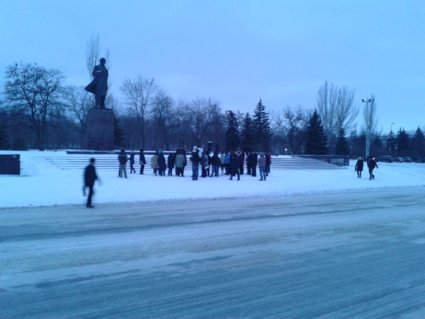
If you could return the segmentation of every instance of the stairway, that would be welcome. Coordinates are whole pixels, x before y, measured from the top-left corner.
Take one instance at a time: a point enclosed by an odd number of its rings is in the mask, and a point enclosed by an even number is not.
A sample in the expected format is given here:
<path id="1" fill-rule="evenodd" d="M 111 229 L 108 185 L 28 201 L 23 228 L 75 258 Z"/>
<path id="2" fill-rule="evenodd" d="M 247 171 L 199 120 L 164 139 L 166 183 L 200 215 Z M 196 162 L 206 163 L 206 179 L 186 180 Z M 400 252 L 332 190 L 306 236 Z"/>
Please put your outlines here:
<path id="1" fill-rule="evenodd" d="M 96 158 L 96 168 L 103 170 L 118 170 L 118 165 L 117 154 L 68 154 L 64 152 L 48 152 L 32 153 L 25 156 L 25 152 L 21 156 L 21 161 L 41 161 L 45 164 L 49 165 L 61 170 L 78 169 L 82 169 L 88 164 L 89 158 L 93 157 Z M 287 156 L 274 156 L 272 159 L 271 169 L 304 170 L 341 169 L 346 168 L 315 159 Z M 147 163 L 145 166 L 145 172 L 152 172 L 150 164 L 151 155 L 145 155 Z M 136 159 L 135 168 L 138 173 L 139 167 L 138 161 L 139 157 L 136 153 Z M 192 168 L 189 159 L 190 155 L 187 156 L 188 162 L 187 170 Z"/>

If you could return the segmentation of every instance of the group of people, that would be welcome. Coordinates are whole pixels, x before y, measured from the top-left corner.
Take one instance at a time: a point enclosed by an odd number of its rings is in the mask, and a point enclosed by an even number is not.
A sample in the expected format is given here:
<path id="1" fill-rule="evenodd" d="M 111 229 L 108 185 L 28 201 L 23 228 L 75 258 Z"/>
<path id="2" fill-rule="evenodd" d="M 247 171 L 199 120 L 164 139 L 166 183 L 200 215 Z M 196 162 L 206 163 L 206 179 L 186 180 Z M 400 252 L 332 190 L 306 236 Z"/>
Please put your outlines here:
<path id="1" fill-rule="evenodd" d="M 373 173 L 374 169 L 377 168 L 378 170 L 378 166 L 375 158 L 371 156 L 369 156 L 367 160 L 367 165 L 369 173 L 369 180 L 373 180 L 375 177 L 375 175 Z M 359 157 L 355 165 L 354 170 L 356 171 L 358 179 L 362 177 L 362 173 L 364 166 L 364 161 L 362 157 Z"/>
<path id="2" fill-rule="evenodd" d="M 240 181 L 240 175 L 244 175 L 244 171 L 245 164 L 247 174 L 253 176 L 257 176 L 257 165 L 259 169 L 260 181 L 265 181 L 270 172 L 271 158 L 271 154 L 269 153 L 259 155 L 254 152 L 247 153 L 240 151 L 237 152 L 233 151 L 220 153 L 216 152 L 201 151 L 195 146 L 189 158 L 192 165 L 192 179 L 197 180 L 199 176 L 199 172 L 201 172 L 201 177 L 217 177 L 221 175 L 228 175 L 231 181 L 236 176 Z M 187 165 L 187 152 L 183 149 L 177 149 L 176 152 L 172 152 L 167 155 L 162 151 L 157 151 L 151 156 L 150 165 L 155 176 L 173 176 L 173 170 L 176 176 L 184 177 L 185 168 Z M 136 173 L 135 165 L 136 161 L 136 156 L 135 152 L 131 152 L 129 158 L 124 149 L 122 149 L 118 155 L 119 169 L 118 176 L 127 178 L 126 166 L 128 161 L 130 162 L 130 174 Z M 139 154 L 140 174 L 144 175 L 144 168 L 146 164 L 146 157 L 143 149 L 141 149 Z"/>

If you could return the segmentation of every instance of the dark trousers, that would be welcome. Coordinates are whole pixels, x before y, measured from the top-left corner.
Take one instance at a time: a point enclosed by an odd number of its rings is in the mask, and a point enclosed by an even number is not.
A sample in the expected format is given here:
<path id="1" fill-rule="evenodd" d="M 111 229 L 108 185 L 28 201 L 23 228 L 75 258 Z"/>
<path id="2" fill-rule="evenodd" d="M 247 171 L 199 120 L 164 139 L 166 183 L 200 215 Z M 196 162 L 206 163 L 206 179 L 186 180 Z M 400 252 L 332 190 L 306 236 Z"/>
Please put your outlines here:
<path id="1" fill-rule="evenodd" d="M 140 174 L 144 174 L 144 166 L 146 165 L 142 164 L 140 166 Z"/>
<path id="2" fill-rule="evenodd" d="M 86 207 L 92 206 L 92 198 L 94 194 L 94 185 L 86 185 L 86 186 L 88 189 L 89 190 L 88 193 L 86 205 Z"/>

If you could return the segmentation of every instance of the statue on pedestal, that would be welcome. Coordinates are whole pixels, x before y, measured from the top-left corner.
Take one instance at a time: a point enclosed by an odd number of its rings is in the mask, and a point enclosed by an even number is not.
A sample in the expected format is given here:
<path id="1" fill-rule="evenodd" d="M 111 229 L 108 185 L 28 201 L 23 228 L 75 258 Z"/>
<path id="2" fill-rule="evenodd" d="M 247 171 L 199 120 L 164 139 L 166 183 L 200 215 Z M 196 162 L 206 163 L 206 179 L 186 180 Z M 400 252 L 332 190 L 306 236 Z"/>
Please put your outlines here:
<path id="1" fill-rule="evenodd" d="M 98 109 L 105 109 L 105 100 L 107 93 L 108 85 L 107 87 L 108 81 L 108 71 L 105 65 L 106 61 L 104 57 L 100 59 L 100 64 L 95 66 L 92 73 L 93 79 L 85 88 L 85 90 L 95 95 L 95 107 Z"/>

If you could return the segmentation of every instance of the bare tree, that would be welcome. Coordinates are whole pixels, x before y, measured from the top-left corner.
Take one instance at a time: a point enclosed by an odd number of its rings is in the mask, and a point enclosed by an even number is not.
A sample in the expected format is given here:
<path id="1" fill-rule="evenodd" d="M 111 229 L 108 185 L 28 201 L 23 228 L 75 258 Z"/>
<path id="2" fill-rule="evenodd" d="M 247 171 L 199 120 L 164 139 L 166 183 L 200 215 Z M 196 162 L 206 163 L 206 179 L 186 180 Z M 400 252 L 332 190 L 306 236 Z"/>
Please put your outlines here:
<path id="1" fill-rule="evenodd" d="M 333 84 L 330 84 L 326 81 L 324 85 L 321 86 L 318 93 L 317 110 L 322 122 L 326 135 L 327 135 L 330 148 L 334 149 L 336 137 L 341 128 L 348 132 L 353 127 L 355 119 L 358 117 L 359 109 L 354 104 L 354 97 L 355 95 L 354 90 L 351 90 L 346 87 L 339 88 Z"/>
<path id="2" fill-rule="evenodd" d="M 209 130 L 213 125 L 220 117 L 221 109 L 218 103 L 212 101 L 210 97 L 209 99 L 197 99 L 192 102 L 189 109 L 192 114 L 192 119 L 191 124 L 194 140 L 195 145 L 199 146 L 205 144 L 207 141 Z"/>
<path id="3" fill-rule="evenodd" d="M 305 127 L 307 123 L 310 116 L 308 112 L 299 107 L 294 110 L 288 107 L 282 112 L 287 130 L 287 136 L 290 150 L 292 154 L 299 154 L 302 146 L 305 140 Z"/>
<path id="4" fill-rule="evenodd" d="M 59 108 L 63 106 L 63 77 L 60 71 L 54 70 L 48 70 L 36 64 L 15 64 L 8 67 L 6 72 L 5 95 L 10 106 L 19 109 L 27 115 L 33 131 L 36 137 L 36 145 L 40 150 L 45 148 L 48 119 L 49 113 L 57 107 Z"/>
<path id="5" fill-rule="evenodd" d="M 155 138 L 155 145 L 164 148 L 168 150 L 170 146 L 168 136 L 168 123 L 171 117 L 173 102 L 172 98 L 168 95 L 163 90 L 159 90 L 155 96 L 153 100 L 151 113 L 155 128 L 153 133 Z"/>
<path id="6" fill-rule="evenodd" d="M 138 144 L 143 147 L 145 146 L 146 138 L 145 132 L 148 112 L 148 109 L 152 103 L 156 88 L 155 82 L 153 78 L 150 79 L 140 76 L 134 80 L 126 79 L 121 87 L 121 91 L 124 93 L 125 103 L 128 107 L 129 112 L 136 120 L 137 127 L 138 133 Z"/>
<path id="7" fill-rule="evenodd" d="M 101 48 L 101 44 L 99 35 L 92 35 L 87 43 L 86 48 L 86 65 L 90 78 L 92 78 L 92 72 L 96 64 L 98 64 L 101 57 L 100 54 Z M 111 68 L 111 64 L 109 60 L 110 54 L 109 50 L 106 50 L 103 56 L 106 60 L 108 62 L 108 66 L 109 70 Z"/>
<path id="8" fill-rule="evenodd" d="M 65 95 L 67 102 L 68 108 L 74 118 L 76 119 L 80 129 L 80 133 L 83 134 L 84 132 L 85 124 L 87 117 L 88 112 L 93 106 L 94 100 L 91 94 L 87 92 L 80 87 L 71 86 L 66 89 Z"/>
<path id="9" fill-rule="evenodd" d="M 366 139 L 366 143 L 365 154 L 366 158 L 370 155 L 370 148 L 371 142 L 373 138 L 376 134 L 378 120 L 376 114 L 377 109 L 374 95 L 372 94 L 370 98 L 366 99 L 362 99 L 362 101 L 365 105 L 363 113 L 364 121 L 364 131 Z"/>

